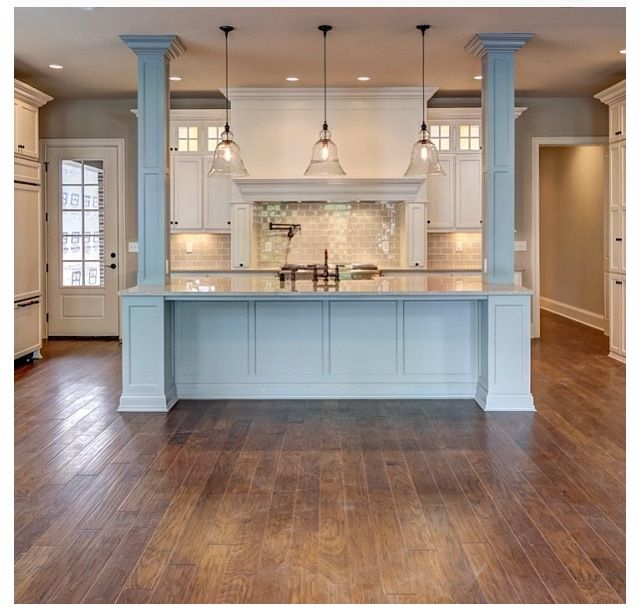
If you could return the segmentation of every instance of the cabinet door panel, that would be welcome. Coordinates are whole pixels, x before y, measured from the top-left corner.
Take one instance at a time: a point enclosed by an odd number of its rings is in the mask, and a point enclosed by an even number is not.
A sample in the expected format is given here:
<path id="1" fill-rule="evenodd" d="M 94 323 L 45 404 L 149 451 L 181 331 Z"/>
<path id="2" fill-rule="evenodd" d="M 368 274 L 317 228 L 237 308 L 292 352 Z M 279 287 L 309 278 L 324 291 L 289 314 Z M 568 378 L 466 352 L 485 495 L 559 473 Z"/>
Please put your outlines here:
<path id="1" fill-rule="evenodd" d="M 14 305 L 14 357 L 19 357 L 36 351 L 41 348 L 41 306 L 39 298 L 34 300 L 21 302 Z"/>
<path id="2" fill-rule="evenodd" d="M 213 156 L 204 156 L 203 160 L 202 175 L 203 173 L 204 211 L 204 230 L 230 231 L 231 215 L 231 178 L 228 176 L 221 176 L 209 177 L 208 172 L 213 160 Z"/>
<path id="3" fill-rule="evenodd" d="M 456 227 L 463 229 L 480 229 L 482 216 L 482 163 L 480 155 L 456 157 Z"/>
<path id="4" fill-rule="evenodd" d="M 625 337 L 626 321 L 626 305 L 625 298 L 626 286 L 624 277 L 620 275 L 611 275 L 609 293 L 610 301 L 609 305 L 610 325 L 610 351 L 620 355 L 624 355 L 626 351 Z"/>
<path id="5" fill-rule="evenodd" d="M 445 173 L 444 175 L 430 176 L 427 179 L 427 198 L 428 202 L 427 219 L 427 224 L 429 229 L 454 229 L 454 203 L 455 181 L 455 164 L 453 156 L 441 154 L 439 157 L 441 165 Z"/>
<path id="6" fill-rule="evenodd" d="M 173 217 L 173 230 L 190 230 L 202 228 L 202 158 L 198 156 L 178 156 L 174 155 L 171 162 L 172 166 L 171 176 L 173 181 L 172 187 L 173 199 L 172 203 Z"/>
<path id="7" fill-rule="evenodd" d="M 425 265 L 426 251 L 425 242 L 426 235 L 425 222 L 425 205 L 420 203 L 412 203 L 407 205 L 407 263 L 409 267 L 422 267 Z"/>
<path id="8" fill-rule="evenodd" d="M 41 237 L 40 189 L 38 186 L 14 183 L 14 296 L 16 300 L 39 295 L 41 291 L 41 270 L 42 266 Z"/>
<path id="9" fill-rule="evenodd" d="M 249 268 L 251 263 L 251 236 L 252 214 L 252 204 L 234 204 L 232 207 L 232 221 L 234 227 L 231 234 L 231 263 L 232 269 Z"/>
<path id="10" fill-rule="evenodd" d="M 609 210 L 609 222 L 610 240 L 609 244 L 610 250 L 610 265 L 609 270 L 613 272 L 621 272 L 623 267 L 623 263 L 624 239 L 621 227 L 624 223 L 624 218 L 622 209 L 615 209 L 613 208 Z"/>
<path id="11" fill-rule="evenodd" d="M 16 112 L 15 120 L 16 136 L 17 140 L 16 145 L 16 153 L 25 156 L 36 159 L 38 158 L 38 109 L 25 103 L 18 101 L 14 107 Z"/>

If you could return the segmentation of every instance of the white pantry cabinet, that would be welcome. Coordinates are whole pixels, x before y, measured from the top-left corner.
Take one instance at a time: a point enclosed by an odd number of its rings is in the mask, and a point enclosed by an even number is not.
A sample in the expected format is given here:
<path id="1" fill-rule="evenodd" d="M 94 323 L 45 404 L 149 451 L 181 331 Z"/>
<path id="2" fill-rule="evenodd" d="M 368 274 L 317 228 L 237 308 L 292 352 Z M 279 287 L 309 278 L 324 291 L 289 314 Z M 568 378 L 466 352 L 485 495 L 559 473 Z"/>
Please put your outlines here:
<path id="1" fill-rule="evenodd" d="M 608 303 L 607 309 L 609 321 L 610 356 L 622 362 L 626 361 L 626 210 L 626 81 L 623 81 L 595 95 L 596 99 L 609 106 L 609 194 L 607 218 L 608 227 L 607 242 L 609 264 L 605 271 L 608 289 L 605 289 Z"/>
<path id="2" fill-rule="evenodd" d="M 614 358 L 618 360 L 624 361 L 626 356 L 626 278 L 624 274 L 609 274 L 609 305 L 610 325 L 609 329 L 610 347 L 610 355 Z"/>

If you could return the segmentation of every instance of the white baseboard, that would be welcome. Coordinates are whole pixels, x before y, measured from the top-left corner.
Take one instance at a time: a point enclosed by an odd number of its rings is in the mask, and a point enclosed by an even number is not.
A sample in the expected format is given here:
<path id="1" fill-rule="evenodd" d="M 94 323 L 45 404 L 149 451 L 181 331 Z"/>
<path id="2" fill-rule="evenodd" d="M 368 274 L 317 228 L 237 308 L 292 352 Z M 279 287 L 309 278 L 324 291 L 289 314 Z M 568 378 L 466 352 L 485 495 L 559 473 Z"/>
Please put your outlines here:
<path id="1" fill-rule="evenodd" d="M 540 307 L 545 310 L 585 325 L 599 330 L 604 331 L 607 325 L 607 321 L 602 314 L 598 314 L 573 306 L 544 297 L 540 297 Z"/>

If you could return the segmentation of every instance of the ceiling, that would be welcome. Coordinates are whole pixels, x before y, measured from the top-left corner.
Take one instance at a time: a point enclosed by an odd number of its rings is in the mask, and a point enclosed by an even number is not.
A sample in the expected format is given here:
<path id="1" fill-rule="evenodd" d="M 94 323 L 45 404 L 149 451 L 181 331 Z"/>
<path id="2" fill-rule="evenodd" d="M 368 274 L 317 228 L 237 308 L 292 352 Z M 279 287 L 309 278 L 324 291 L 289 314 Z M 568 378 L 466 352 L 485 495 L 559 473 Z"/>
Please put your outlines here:
<path id="1" fill-rule="evenodd" d="M 414 25 L 425 22 L 433 26 L 427 36 L 427 83 L 439 87 L 439 96 L 478 96 L 481 84 L 472 77 L 480 73 L 480 61 L 463 50 L 466 43 L 476 32 L 531 32 L 535 35 L 516 56 L 516 93 L 525 96 L 589 96 L 625 77 L 625 57 L 618 52 L 625 47 L 625 8 L 419 8 L 99 8 L 92 10 L 77 8 L 15 8 L 15 76 L 58 98 L 117 97 L 136 94 L 136 63 L 134 54 L 118 39 L 120 34 L 178 34 L 188 50 L 170 66 L 173 74 L 181 76 L 183 81 L 171 83 L 172 95 L 185 97 L 209 94 L 224 86 L 224 38 L 217 26 L 231 24 L 238 29 L 230 35 L 230 87 L 306 87 L 322 85 L 322 35 L 316 27 L 326 22 L 335 26 L 328 38 L 328 86 L 414 86 L 420 84 L 420 36 Z M 285 81 L 285 76 L 299 76 L 299 82 L 292 84 Z M 63 71 L 48 68 L 50 62 L 64 65 Z M 360 83 L 355 78 L 360 75 L 370 76 L 370 82 Z"/>

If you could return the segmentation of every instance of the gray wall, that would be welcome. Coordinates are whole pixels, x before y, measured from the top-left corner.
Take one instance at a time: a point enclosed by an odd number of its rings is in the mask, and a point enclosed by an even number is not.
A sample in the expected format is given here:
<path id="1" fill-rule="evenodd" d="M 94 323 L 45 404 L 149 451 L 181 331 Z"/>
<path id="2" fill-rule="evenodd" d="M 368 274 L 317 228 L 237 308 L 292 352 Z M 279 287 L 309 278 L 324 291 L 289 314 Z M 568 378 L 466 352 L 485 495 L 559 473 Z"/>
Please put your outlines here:
<path id="1" fill-rule="evenodd" d="M 594 98 L 516 98 L 516 105 L 529 107 L 516 122 L 515 134 L 516 138 L 516 219 L 517 238 L 528 242 L 528 252 L 516 253 L 516 266 L 525 270 L 524 279 L 525 285 L 531 286 L 532 271 L 531 238 L 531 138 L 535 136 L 606 136 L 608 132 L 608 109 Z M 55 100 L 41 109 L 40 126 L 42 138 L 122 137 L 126 140 L 126 240 L 136 240 L 136 118 L 129 110 L 137 105 L 135 98 L 121 99 L 103 99 Z M 480 98 L 451 98 L 437 97 L 429 103 L 434 107 L 479 106 Z M 219 100 L 188 99 L 172 100 L 172 107 L 213 107 L 221 105 Z M 127 257 L 127 281 L 130 285 L 135 283 L 137 256 L 133 254 Z"/>
<path id="2" fill-rule="evenodd" d="M 528 252 L 516 252 L 515 257 L 516 267 L 524 269 L 524 285 L 532 287 L 532 270 L 533 266 L 531 233 L 532 229 L 532 199 L 531 195 L 532 169 L 532 137 L 589 136 L 608 136 L 608 108 L 596 99 L 580 97 L 578 98 L 516 98 L 516 106 L 529 107 L 516 121 L 515 135 L 516 139 L 516 155 L 515 159 L 516 181 L 515 185 L 516 201 L 516 227 L 518 240 L 527 240 Z"/>
<path id="3" fill-rule="evenodd" d="M 604 231 L 603 226 L 606 178 L 604 146 L 565 146 L 559 147 L 541 147 L 540 152 L 540 296 L 598 314 L 604 314 Z"/>
<path id="4" fill-rule="evenodd" d="M 125 145 L 125 242 L 137 240 L 137 181 L 136 177 L 137 165 L 137 124 L 135 115 L 130 111 L 137 103 L 135 98 L 119 99 L 80 99 L 76 100 L 68 99 L 55 100 L 41 108 L 39 116 L 40 138 L 124 138 Z M 126 286 L 135 285 L 137 277 L 137 254 L 127 254 L 126 263 Z"/>

